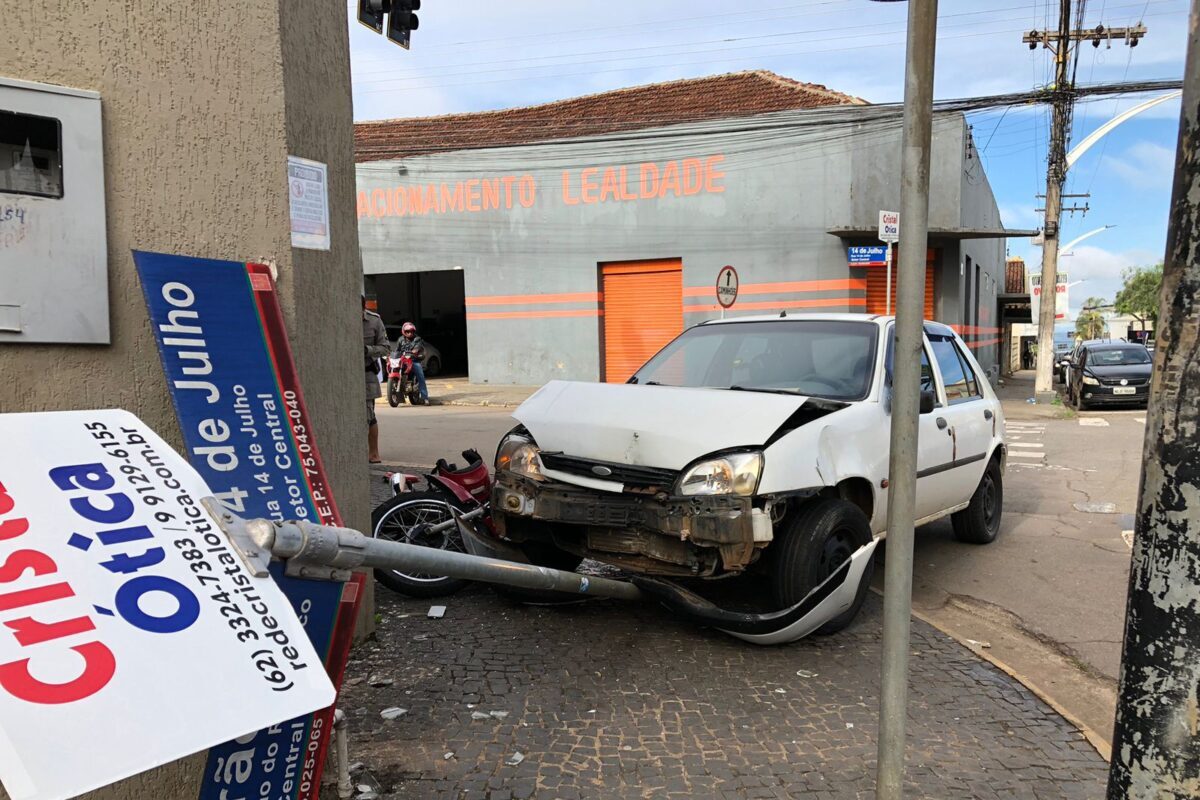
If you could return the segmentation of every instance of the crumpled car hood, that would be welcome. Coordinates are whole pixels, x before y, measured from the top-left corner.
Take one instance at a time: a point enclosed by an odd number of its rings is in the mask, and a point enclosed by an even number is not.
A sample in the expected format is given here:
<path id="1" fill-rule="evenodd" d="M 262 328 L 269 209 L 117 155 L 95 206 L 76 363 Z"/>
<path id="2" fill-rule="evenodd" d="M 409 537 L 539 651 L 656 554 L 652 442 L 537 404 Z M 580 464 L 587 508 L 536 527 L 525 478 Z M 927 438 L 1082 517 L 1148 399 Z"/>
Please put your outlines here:
<path id="1" fill-rule="evenodd" d="M 551 381 L 524 402 L 512 415 L 527 428 L 541 449 L 599 461 L 679 470 L 708 453 L 731 448 L 763 445 L 809 398 L 798 396 L 699 388 Z"/>

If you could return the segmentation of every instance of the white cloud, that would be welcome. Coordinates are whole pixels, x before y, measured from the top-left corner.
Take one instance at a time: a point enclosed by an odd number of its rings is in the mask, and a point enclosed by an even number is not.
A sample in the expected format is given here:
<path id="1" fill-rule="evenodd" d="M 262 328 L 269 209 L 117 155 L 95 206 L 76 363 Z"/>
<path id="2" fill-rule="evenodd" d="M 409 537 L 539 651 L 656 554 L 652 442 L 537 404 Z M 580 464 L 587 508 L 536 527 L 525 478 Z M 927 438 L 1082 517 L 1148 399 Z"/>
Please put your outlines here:
<path id="1" fill-rule="evenodd" d="M 1122 155 L 1105 155 L 1101 162 L 1101 168 L 1109 170 L 1118 176 L 1130 186 L 1139 189 L 1160 190 L 1171 185 L 1174 170 L 1175 154 L 1173 150 L 1150 141 L 1140 141 L 1128 148 Z"/>
<path id="2" fill-rule="evenodd" d="M 1043 222 L 1041 213 L 1037 212 L 1032 204 L 1001 204 L 999 208 L 1002 222 L 1006 228 L 1040 228 Z"/>
<path id="3" fill-rule="evenodd" d="M 1115 252 L 1092 246 L 1082 245 L 1073 249 L 1073 255 L 1060 257 L 1060 271 L 1067 274 L 1069 283 L 1084 281 L 1070 288 L 1070 313 L 1074 315 L 1089 297 L 1097 297 L 1112 302 L 1123 284 L 1122 273 L 1127 268 L 1155 263 L 1161 260 L 1161 254 L 1156 255 L 1146 250 L 1133 250 Z"/>

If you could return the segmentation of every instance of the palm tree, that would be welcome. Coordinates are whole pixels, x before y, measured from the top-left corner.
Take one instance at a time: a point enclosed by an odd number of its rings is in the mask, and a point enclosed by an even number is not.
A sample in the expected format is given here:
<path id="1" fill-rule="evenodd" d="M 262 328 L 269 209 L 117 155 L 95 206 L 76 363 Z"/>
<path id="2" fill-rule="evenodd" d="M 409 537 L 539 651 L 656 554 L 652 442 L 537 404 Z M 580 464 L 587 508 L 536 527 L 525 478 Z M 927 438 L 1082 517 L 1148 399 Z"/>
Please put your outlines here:
<path id="1" fill-rule="evenodd" d="M 1107 301 L 1101 298 L 1089 297 L 1082 308 L 1076 320 L 1076 333 L 1083 339 L 1098 339 L 1103 336 L 1106 325 L 1102 310 L 1110 306 Z"/>

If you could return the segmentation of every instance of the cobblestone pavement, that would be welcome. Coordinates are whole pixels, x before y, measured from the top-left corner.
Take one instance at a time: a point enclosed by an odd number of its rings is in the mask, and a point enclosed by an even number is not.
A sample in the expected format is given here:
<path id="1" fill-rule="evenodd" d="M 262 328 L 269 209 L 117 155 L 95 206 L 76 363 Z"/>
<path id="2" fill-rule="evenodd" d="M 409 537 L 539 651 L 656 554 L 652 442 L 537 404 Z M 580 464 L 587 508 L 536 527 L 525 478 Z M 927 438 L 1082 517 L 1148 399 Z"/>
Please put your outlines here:
<path id="1" fill-rule="evenodd" d="M 599 600 L 559 607 L 518 606 L 477 585 L 437 603 L 449 606 L 444 619 L 426 618 L 431 602 L 402 598 L 381 587 L 377 591 L 380 622 L 376 640 L 359 647 L 352 658 L 341 703 L 351 720 L 351 761 L 362 761 L 386 798 L 505 800 L 512 798 L 873 798 L 878 696 L 881 602 L 872 594 L 856 624 L 840 634 L 764 649 L 682 622 L 658 607 Z M 1013 680 L 929 626 L 913 621 L 907 797 L 933 798 L 1102 798 L 1106 764 L 1072 727 Z M 396 706 L 407 713 L 386 721 L 379 712 Z"/>

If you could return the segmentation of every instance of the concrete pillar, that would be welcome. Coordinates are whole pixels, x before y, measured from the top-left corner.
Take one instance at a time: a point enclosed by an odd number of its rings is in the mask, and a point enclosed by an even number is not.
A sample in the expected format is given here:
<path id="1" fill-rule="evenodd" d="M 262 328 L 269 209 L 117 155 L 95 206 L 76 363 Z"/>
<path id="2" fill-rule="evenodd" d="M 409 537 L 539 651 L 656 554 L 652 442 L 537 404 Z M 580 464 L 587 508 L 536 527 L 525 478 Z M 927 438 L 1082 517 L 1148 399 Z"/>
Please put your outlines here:
<path id="1" fill-rule="evenodd" d="M 57 2 L 29 0 L 7 6 L 0 44 L 0 76 L 94 90 L 102 97 L 112 342 L 111 346 L 3 345 L 0 412 L 120 407 L 134 412 L 178 447 L 182 445 L 130 252 L 132 248 L 224 259 L 268 261 L 278 266 L 281 297 L 307 402 L 337 500 L 348 525 L 364 528 L 369 521 L 363 388 L 359 354 L 361 269 L 355 215 L 348 33 L 345 4 L 300 0 L 283 3 L 182 3 L 165 0 Z M 291 249 L 285 157 L 291 154 L 325 162 L 329 168 L 332 245 L 330 252 Z M 102 798 L 195 798 L 203 766 L 203 753 L 93 793 Z M 186 723 L 164 717 L 165 726 Z"/>

